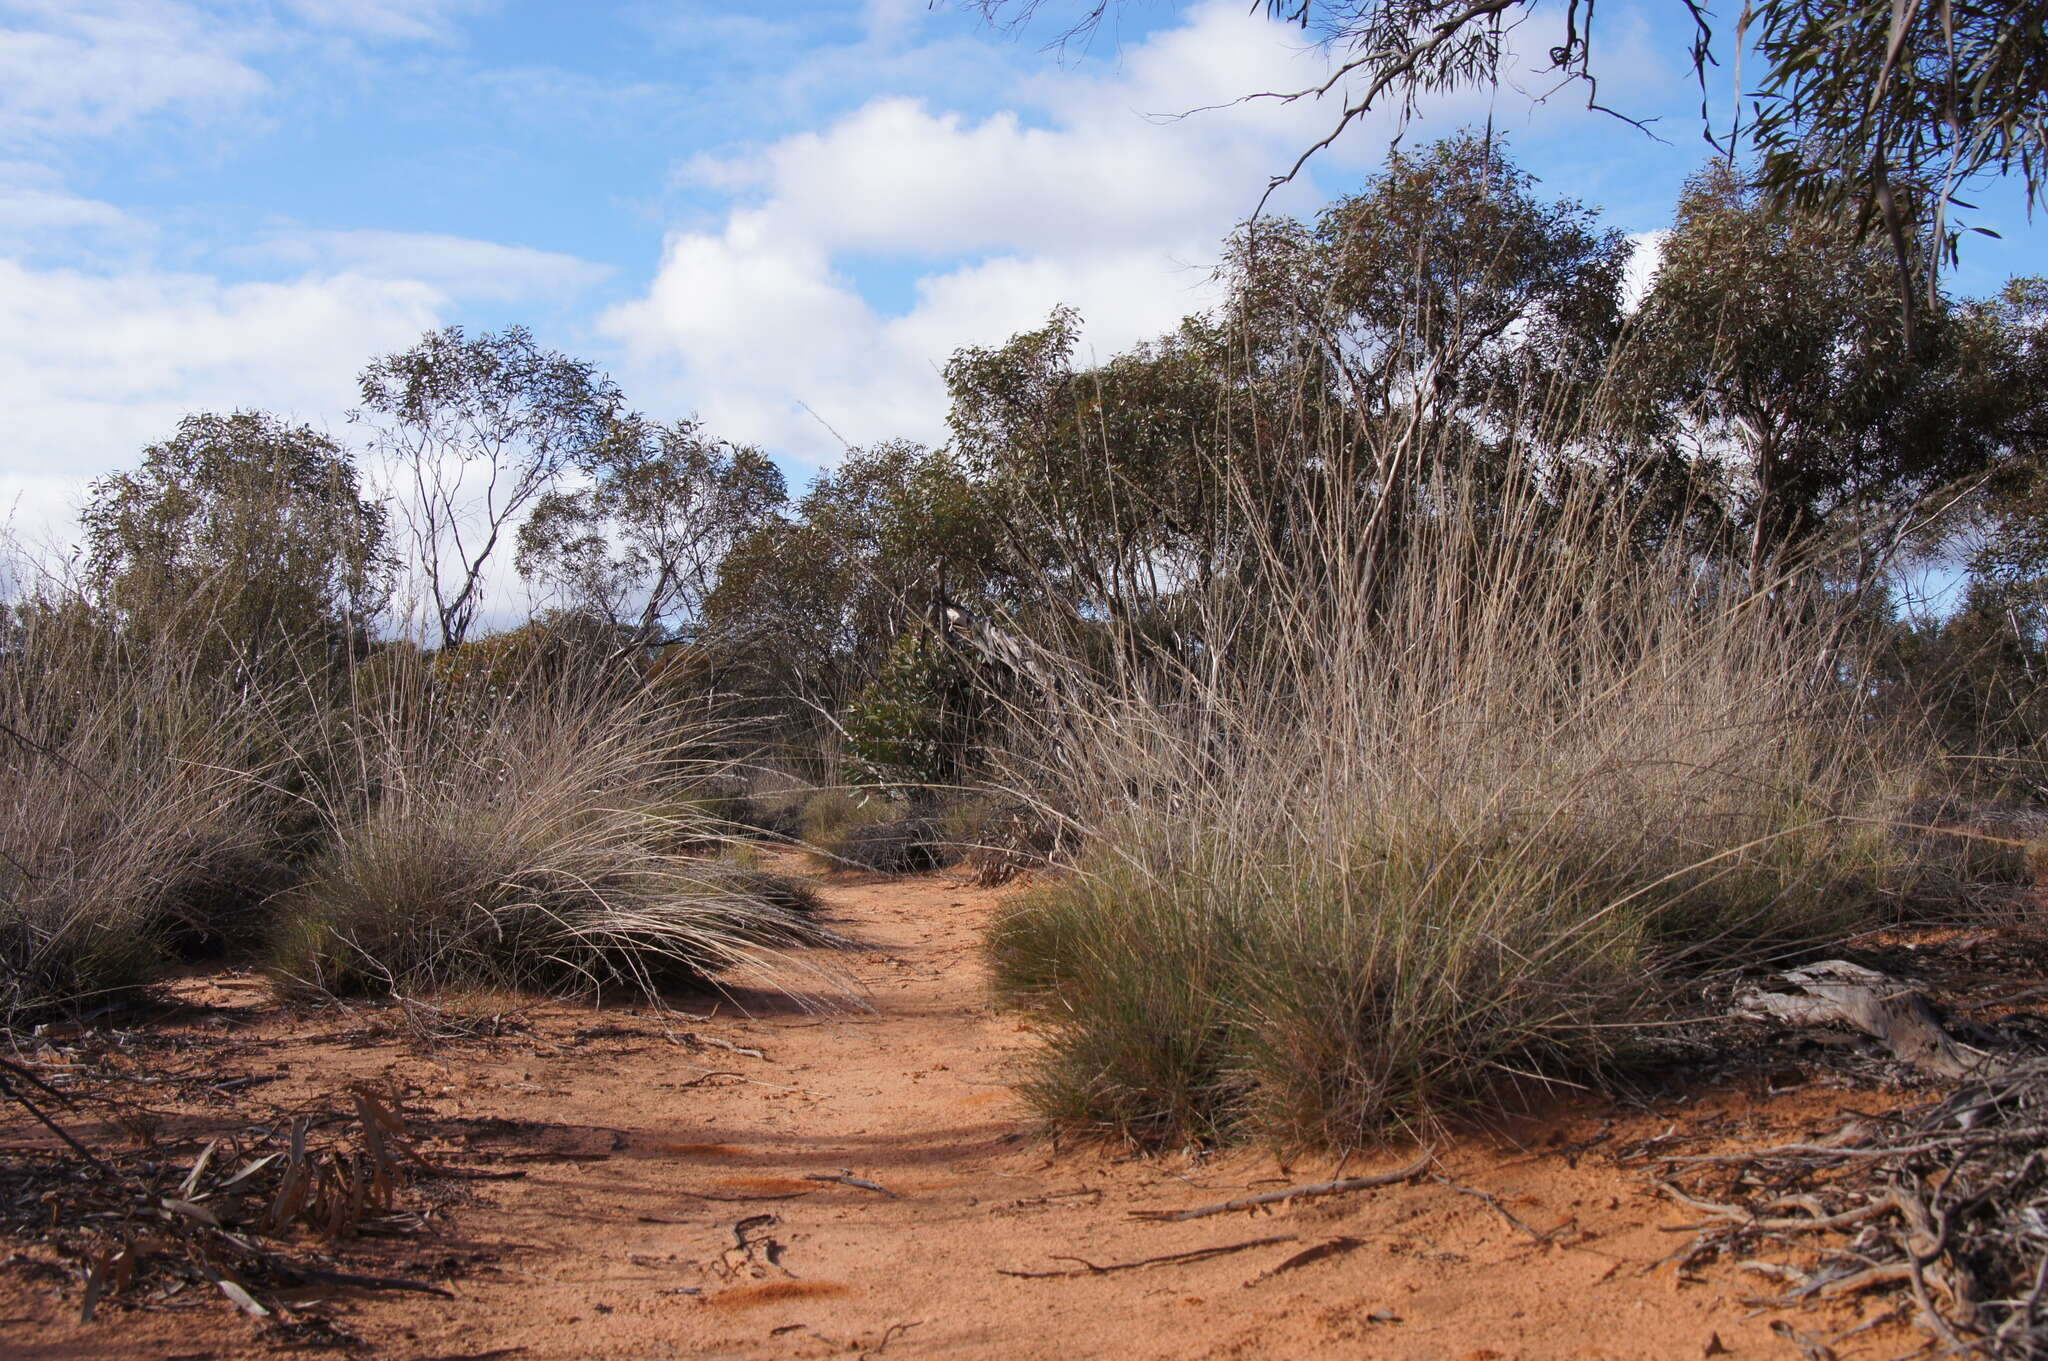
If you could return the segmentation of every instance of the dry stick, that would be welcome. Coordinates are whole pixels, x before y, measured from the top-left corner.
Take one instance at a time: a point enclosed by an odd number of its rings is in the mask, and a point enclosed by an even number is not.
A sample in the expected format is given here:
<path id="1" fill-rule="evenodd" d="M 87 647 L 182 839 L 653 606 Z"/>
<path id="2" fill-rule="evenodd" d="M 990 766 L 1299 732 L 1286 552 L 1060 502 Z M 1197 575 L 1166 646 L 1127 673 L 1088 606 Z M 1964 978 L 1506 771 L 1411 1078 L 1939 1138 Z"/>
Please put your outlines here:
<path id="1" fill-rule="evenodd" d="M 1458 1193 L 1479 1199 L 1506 1222 L 1539 1243 L 1550 1244 L 1555 1241 L 1551 1233 L 1537 1230 L 1516 1216 L 1503 1205 L 1497 1197 L 1488 1192 L 1454 1183 L 1439 1175 L 1433 1175 L 1431 1179 Z"/>
<path id="2" fill-rule="evenodd" d="M 806 1174 L 805 1180 L 835 1183 L 879 1193 L 890 1198 L 898 1198 L 896 1193 L 876 1182 L 852 1176 L 850 1170 L 843 1169 L 839 1174 Z"/>
<path id="3" fill-rule="evenodd" d="M 1244 1285 L 1248 1288 L 1278 1275 L 1323 1259 L 1345 1253 L 1365 1245 L 1366 1240 L 1349 1236 L 1337 1236 L 1292 1254 L 1281 1262 L 1246 1281 Z"/>
<path id="4" fill-rule="evenodd" d="M 1676 1200 L 1690 1207 L 1746 1227 L 1774 1231 L 1810 1231 L 1842 1228 L 1899 1208 L 1896 1198 L 1888 1195 L 1857 1209 L 1830 1216 L 1810 1218 L 1755 1218 L 1740 1207 L 1694 1198 L 1666 1182 L 1656 1181 L 1654 1185 Z"/>
<path id="5" fill-rule="evenodd" d="M 301 1277 L 315 1282 L 371 1289 L 394 1290 L 429 1294 L 448 1299 L 456 1298 L 450 1291 L 429 1283 L 405 1278 L 374 1276 L 297 1266 L 287 1266 L 287 1270 Z"/>
<path id="6" fill-rule="evenodd" d="M 769 1061 L 763 1050 L 739 1045 L 719 1037 L 686 1033 L 685 1039 L 692 1042 L 724 1049 L 730 1052 L 765 1061 Z"/>
<path id="7" fill-rule="evenodd" d="M 677 1194 L 706 1201 L 729 1203 L 756 1201 L 775 1201 L 793 1199 L 813 1194 L 812 1190 L 807 1189 L 776 1193 L 720 1195 L 683 1190 L 679 1190 Z M 676 1221 L 651 1220 L 664 1223 Z"/>
<path id="8" fill-rule="evenodd" d="M 34 1073 L 4 1058 L 0 1058 L 0 1093 L 23 1107 L 38 1121 L 54 1133 L 93 1168 L 109 1180 L 117 1180 L 116 1174 L 83 1144 L 46 1114 L 23 1092 L 16 1089 L 8 1080 L 8 1074 L 13 1074 L 63 1100 L 63 1095 L 40 1080 Z"/>
<path id="9" fill-rule="evenodd" d="M 997 1269 L 998 1274 L 1022 1278 L 1055 1278 L 1097 1275 L 1158 1265 L 1196 1261 L 1258 1247 L 1297 1241 L 1298 1235 L 1286 1234 L 1150 1257 L 1128 1262 L 1098 1265 L 1074 1256 L 1053 1255 L 1051 1260 L 1075 1262 L 1079 1267 L 1050 1271 L 1034 1271 Z"/>
<path id="10" fill-rule="evenodd" d="M 1797 1155 L 1822 1157 L 1875 1159 L 1897 1156 L 1909 1156 L 1939 1150 L 1948 1146 L 1947 1142 L 1937 1141 L 1898 1147 L 1864 1148 L 1810 1144 L 1787 1144 L 1759 1150 L 1750 1153 L 1719 1155 L 1663 1155 L 1649 1158 L 1642 1161 L 1664 1164 L 1747 1164 L 1774 1157 Z"/>
<path id="11" fill-rule="evenodd" d="M 1132 1211 L 1130 1217 L 1161 1222 L 1177 1222 L 1279 1203 L 1299 1198 L 1352 1192 L 1376 1188 L 1411 1180 L 1426 1170 L 1435 1155 L 1432 1147 L 1410 1166 L 1395 1171 L 1367 1177 L 1351 1178 L 1297 1186 L 1278 1191 L 1177 1211 Z"/>

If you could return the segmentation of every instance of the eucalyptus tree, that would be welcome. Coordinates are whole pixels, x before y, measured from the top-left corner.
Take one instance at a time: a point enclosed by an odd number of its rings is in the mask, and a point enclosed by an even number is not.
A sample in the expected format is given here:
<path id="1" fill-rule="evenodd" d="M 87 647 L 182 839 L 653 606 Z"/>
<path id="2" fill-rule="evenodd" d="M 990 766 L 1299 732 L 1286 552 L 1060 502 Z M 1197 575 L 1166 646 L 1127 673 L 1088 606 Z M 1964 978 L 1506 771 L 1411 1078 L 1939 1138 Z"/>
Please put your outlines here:
<path id="1" fill-rule="evenodd" d="M 395 468 L 396 503 L 407 525 L 411 552 L 430 600 L 441 645 L 457 645 L 470 633 L 485 602 L 490 570 L 527 512 L 571 472 L 593 473 L 604 468 L 621 437 L 623 400 L 618 387 L 591 365 L 537 344 L 526 328 L 469 336 L 458 326 L 428 333 L 411 349 L 376 359 L 359 376 L 361 408 L 354 416 L 373 426 L 375 446 Z"/>
<path id="2" fill-rule="evenodd" d="M 736 544 L 762 526 L 788 500 L 783 475 L 761 450 L 710 438 L 695 419 L 659 425 L 637 415 L 624 420 L 577 483 L 543 492 L 518 530 L 515 563 L 522 576 L 554 588 L 571 608 L 605 619 L 630 647 L 679 640 L 693 630 L 725 559 Z"/>
<path id="3" fill-rule="evenodd" d="M 1914 329 L 1914 296 L 1937 308 L 1939 265 L 1957 250 L 1953 213 L 1975 185 L 1993 177 L 2018 176 L 2030 201 L 2048 205 L 2048 0 L 1747 0 L 1725 24 L 1703 0 L 1679 0 L 1673 46 L 1700 83 L 1703 122 L 1719 69 L 1756 75 L 1748 89 L 1731 84 L 1732 121 L 1704 129 L 1729 157 L 1758 166 L 1757 182 L 1770 208 L 1829 216 L 1889 248 L 1909 339 Z M 1516 44 L 1539 18 L 1551 24 L 1546 73 L 1584 90 L 1588 107 L 1630 118 L 1600 103 L 1598 82 L 1614 60 L 1600 44 L 1595 0 L 1254 0 L 1253 6 L 1314 33 L 1336 56 L 1326 80 L 1305 89 L 1248 91 L 1246 97 L 1291 101 L 1332 99 L 1337 109 L 1330 128 L 1272 181 L 1284 183 L 1370 112 L 1392 106 L 1405 121 L 1431 95 L 1501 83 Z M 960 0 L 992 19 L 1022 22 L 1048 10 L 1072 37 L 1093 29 L 1122 0 L 1082 0 L 1048 7 L 1043 0 Z"/>
<path id="4" fill-rule="evenodd" d="M 901 440 L 851 451 L 834 470 L 820 476 L 787 513 L 772 516 L 738 541 L 724 559 L 704 611 L 706 646 L 755 670 L 750 686 L 765 694 L 791 696 L 820 711 L 834 713 L 874 676 L 892 642 L 912 626 L 940 585 L 976 603 L 1009 589 L 999 534 L 988 497 L 952 454 Z"/>
<path id="5" fill-rule="evenodd" d="M 171 438 L 145 448 L 139 467 L 95 480 L 85 512 L 87 582 L 123 628 L 140 634 L 176 630 L 204 667 L 262 673 L 290 658 L 364 639 L 389 596 L 386 507 L 364 496 L 350 453 L 325 434 L 260 411 L 188 415 Z"/>
<path id="6" fill-rule="evenodd" d="M 1636 394 L 1666 421 L 1665 437 L 1687 441 L 1696 466 L 1721 485 L 1753 586 L 1762 586 L 1772 564 L 1798 558 L 1835 526 L 1860 531 L 1855 575 L 1868 582 L 1936 489 L 1986 469 L 2032 441 L 2016 419 L 2030 389 L 1985 377 L 2010 370 L 2021 333 L 1975 305 L 1959 305 L 1938 294 L 1911 342 L 1896 325 L 1893 265 L 1882 243 L 1864 240 L 1834 218 L 1774 210 L 1767 195 L 1717 161 L 1690 180 L 1629 343 L 1623 370 Z"/>
<path id="7" fill-rule="evenodd" d="M 1370 422 L 1404 411 L 1421 421 L 1526 419 L 1527 394 L 1598 380 L 1621 321 L 1620 287 L 1631 250 L 1621 232 L 1600 229 L 1595 210 L 1573 199 L 1545 200 L 1534 193 L 1535 178 L 1514 164 L 1504 139 L 1465 131 L 1412 153 L 1396 150 L 1359 191 L 1324 208 L 1312 224 L 1262 218 L 1238 230 L 1226 250 L 1227 322 L 1256 345 L 1281 350 L 1281 363 L 1318 375 L 1348 412 Z"/>

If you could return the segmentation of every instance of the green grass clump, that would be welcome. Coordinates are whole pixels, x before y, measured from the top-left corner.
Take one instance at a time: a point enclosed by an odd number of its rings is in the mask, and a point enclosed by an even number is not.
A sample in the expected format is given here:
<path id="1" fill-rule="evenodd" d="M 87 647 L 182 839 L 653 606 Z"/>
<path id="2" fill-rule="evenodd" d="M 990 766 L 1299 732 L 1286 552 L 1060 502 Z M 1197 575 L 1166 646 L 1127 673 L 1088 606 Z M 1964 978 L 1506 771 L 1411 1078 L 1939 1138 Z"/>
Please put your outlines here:
<path id="1" fill-rule="evenodd" d="M 1673 863 L 1670 844 L 1594 843 L 1582 825 L 1566 837 L 1540 820 L 1466 824 L 1419 814 L 1414 819 L 1328 840 L 1278 822 L 1116 830 L 1074 873 L 1014 899 L 992 929 L 988 946 L 999 998 L 1036 1016 L 1048 1037 L 1027 1089 L 1046 1115 L 1151 1144 L 1258 1138 L 1283 1143 L 1347 1146 L 1524 1101 L 1549 1086 L 1595 1078 L 1614 1061 L 1627 1022 L 1644 1017 L 1700 966 L 1868 927 L 1893 916 L 1898 895 L 1879 884 L 1885 866 L 1857 853 L 1867 829 L 1845 822 L 1769 830 L 1752 823 L 1757 845 L 1715 864 Z"/>

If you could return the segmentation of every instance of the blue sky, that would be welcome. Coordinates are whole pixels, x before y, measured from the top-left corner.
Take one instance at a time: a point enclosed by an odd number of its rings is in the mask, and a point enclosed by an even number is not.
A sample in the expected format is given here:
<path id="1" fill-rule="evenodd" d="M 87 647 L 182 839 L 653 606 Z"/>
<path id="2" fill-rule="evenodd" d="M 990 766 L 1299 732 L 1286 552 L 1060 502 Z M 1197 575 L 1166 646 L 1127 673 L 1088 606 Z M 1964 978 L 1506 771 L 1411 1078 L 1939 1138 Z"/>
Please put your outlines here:
<path id="1" fill-rule="evenodd" d="M 998 33 L 941 0 L 796 0 L 774 5 L 407 0 L 0 0 L 0 399 L 0 510 L 24 529 L 60 524 L 92 475 L 126 464 L 190 410 L 261 406 L 347 434 L 353 376 L 367 357 L 405 346 L 428 326 L 529 324 L 548 342 L 601 363 L 655 416 L 701 413 L 717 433 L 767 446 L 800 480 L 848 441 L 942 436 L 944 403 L 936 371 L 958 345 L 997 342 L 1064 302 L 1081 308 L 1098 354 L 1158 332 L 1205 300 L 1204 276 L 1221 235 L 1253 208 L 1265 179 L 1328 126 L 1330 107 L 1258 102 L 1170 118 L 1251 90 L 1312 84 L 1327 58 L 1241 0 L 1126 4 L 1116 31 L 1061 55 L 1043 50 L 1053 27 Z M 1570 89 L 1541 104 L 1516 88 L 1444 100 L 1408 136 L 1421 139 L 1493 118 L 1549 193 L 1593 201 L 1625 232 L 1662 227 L 1685 174 L 1702 162 L 1698 99 L 1665 3 L 1609 4 L 1599 10 L 1607 103 L 1658 122 L 1664 143 L 1593 112 Z M 2011 273 L 2048 272 L 2048 251 L 2013 190 L 1997 190 L 1978 219 L 2007 237 L 1970 246 L 1957 289 L 1988 292 Z M 1278 201 L 1301 213 L 1352 187 L 1385 153 L 1385 120 L 1357 130 Z M 1540 17 L 1521 45 L 1544 49 Z"/>

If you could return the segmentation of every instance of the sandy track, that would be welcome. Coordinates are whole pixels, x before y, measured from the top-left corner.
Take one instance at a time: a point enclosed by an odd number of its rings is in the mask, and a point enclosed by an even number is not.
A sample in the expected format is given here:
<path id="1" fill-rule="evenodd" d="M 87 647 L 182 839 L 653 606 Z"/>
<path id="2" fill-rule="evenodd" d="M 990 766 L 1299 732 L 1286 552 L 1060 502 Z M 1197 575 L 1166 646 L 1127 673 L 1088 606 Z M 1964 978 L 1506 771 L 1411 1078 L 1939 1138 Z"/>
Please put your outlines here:
<path id="1" fill-rule="evenodd" d="M 1327 1158 L 1284 1166 L 1268 1154 L 1134 1158 L 1113 1147 L 1048 1139 L 1010 1090 L 1032 1037 L 988 1005 L 978 941 L 996 896 L 936 876 L 906 880 L 836 878 L 826 896 L 841 923 L 870 944 L 848 961 L 873 1009 L 822 1015 L 752 996 L 691 1022 L 557 1006 L 529 1009 L 531 1031 L 508 1042 L 421 1054 L 286 1017 L 250 996 L 249 1028 L 296 1083 L 373 1076 L 414 1087 L 413 1108 L 438 1144 L 526 1171 L 523 1179 L 485 1184 L 438 1239 L 409 1244 L 393 1264 L 417 1272 L 455 1266 L 454 1302 L 382 1295 L 345 1301 L 340 1317 L 380 1358 L 957 1357 L 1006 1358 L 1395 1357 L 1462 1359 L 1698 1357 L 1799 1355 L 1740 1299 L 1746 1285 L 1725 1271 L 1682 1281 L 1664 1260 L 1686 1239 L 1660 1230 L 1683 1219 L 1607 1159 L 1558 1152 L 1590 1138 L 1653 1133 L 1684 1113 L 1577 1113 L 1515 1136 L 1469 1139 L 1441 1150 L 1445 1175 L 1491 1196 L 1553 1241 L 1537 1242 L 1481 1200 L 1430 1181 L 1182 1223 L 1135 1221 L 1129 1211 L 1196 1205 L 1333 1175 Z M 0 1353 L 12 1357 L 222 1357 L 272 1354 L 257 1325 L 225 1311 L 114 1313 L 83 1329 L 51 1291 L 0 1288 Z M 1801 1126 L 1828 1097 L 1763 1102 L 1724 1092 L 1704 1104 L 1749 1139 Z M 1098 1275 L 1081 1268 L 1279 1237 L 1287 1240 L 1198 1260 Z M 1415 1150 L 1396 1149 L 1343 1166 L 1350 1177 L 1406 1163 Z M 844 1171 L 894 1194 L 808 1179 Z M 1889 1356 L 1905 1339 L 1881 1331 L 1863 1339 Z M 1066 1268 L 1084 1274 L 1039 1280 L 1000 1274 Z M 708 1037 L 763 1051 L 760 1059 L 702 1042 Z"/>

